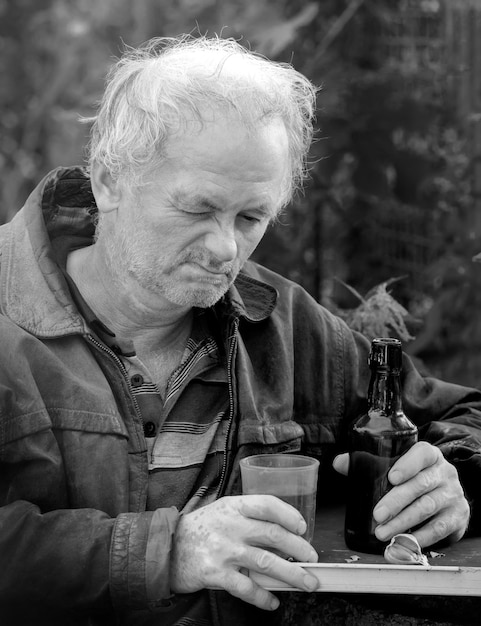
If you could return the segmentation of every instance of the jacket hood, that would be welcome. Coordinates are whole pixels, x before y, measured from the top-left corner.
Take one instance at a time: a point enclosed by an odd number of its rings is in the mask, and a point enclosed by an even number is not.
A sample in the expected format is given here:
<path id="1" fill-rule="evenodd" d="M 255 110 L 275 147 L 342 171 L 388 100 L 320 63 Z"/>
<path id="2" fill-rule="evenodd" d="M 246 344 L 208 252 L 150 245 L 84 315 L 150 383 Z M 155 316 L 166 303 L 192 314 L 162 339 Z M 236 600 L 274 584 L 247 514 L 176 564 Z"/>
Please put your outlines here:
<path id="1" fill-rule="evenodd" d="M 63 237 L 78 238 L 78 247 L 92 245 L 95 231 L 95 221 L 98 212 L 86 167 L 56 168 L 44 178 L 30 195 L 25 205 L 9 223 L 0 227 L 1 266 L 0 271 L 0 302 L 1 312 L 27 331 L 37 336 L 46 338 L 88 332 L 87 325 L 79 313 L 71 297 L 62 269 L 63 259 L 59 258 L 58 253 Z M 249 273 L 249 268 L 254 269 L 256 265 L 248 261 L 224 299 L 231 309 L 231 314 L 242 317 L 252 322 L 258 322 L 268 317 L 276 305 L 277 292 L 274 287 L 255 277 L 255 270 Z"/>

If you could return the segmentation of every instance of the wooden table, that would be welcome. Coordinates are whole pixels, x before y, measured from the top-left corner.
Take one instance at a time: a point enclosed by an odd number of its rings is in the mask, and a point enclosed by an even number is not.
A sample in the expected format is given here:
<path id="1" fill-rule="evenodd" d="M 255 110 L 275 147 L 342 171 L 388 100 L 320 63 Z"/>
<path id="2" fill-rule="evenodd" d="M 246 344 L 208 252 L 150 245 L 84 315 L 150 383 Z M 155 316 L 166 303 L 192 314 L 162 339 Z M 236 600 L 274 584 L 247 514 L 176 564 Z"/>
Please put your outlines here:
<path id="1" fill-rule="evenodd" d="M 319 563 L 315 564 L 305 563 L 301 565 L 319 578 L 319 592 L 328 592 L 356 594 L 410 594 L 432 596 L 481 596 L 481 538 L 465 538 L 453 545 L 425 550 L 429 561 L 429 566 L 409 565 L 404 566 L 387 564 L 383 557 L 348 550 L 343 538 L 344 511 L 342 507 L 330 507 L 318 512 L 314 539 L 313 543 L 319 555 Z M 269 577 L 253 573 L 251 577 L 264 587 L 276 591 L 289 591 L 293 589 L 283 583 Z M 481 625 L 481 614 L 478 621 Z"/>

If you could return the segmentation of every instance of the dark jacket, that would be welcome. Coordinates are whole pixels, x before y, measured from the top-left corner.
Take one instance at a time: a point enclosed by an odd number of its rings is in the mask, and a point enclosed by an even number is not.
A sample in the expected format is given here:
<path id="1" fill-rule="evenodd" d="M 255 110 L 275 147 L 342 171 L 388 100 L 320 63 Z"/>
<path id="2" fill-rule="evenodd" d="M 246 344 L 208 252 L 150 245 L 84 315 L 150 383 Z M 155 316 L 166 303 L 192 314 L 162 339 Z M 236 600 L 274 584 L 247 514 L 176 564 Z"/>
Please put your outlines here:
<path id="1" fill-rule="evenodd" d="M 45 178 L 13 220 L 0 228 L 0 564 L 0 624 L 30 624 L 169 624 L 183 599 L 169 600 L 168 555 L 178 516 L 176 509 L 145 510 L 148 474 L 146 446 L 139 412 L 127 377 L 116 355 L 96 338 L 75 307 L 60 267 L 59 253 L 65 236 L 78 238 L 78 245 L 88 245 L 92 240 L 96 210 L 88 177 L 82 168 L 58 169 Z M 230 400 L 230 424 L 219 496 L 240 493 L 239 458 L 264 451 L 301 451 L 321 458 L 321 484 L 330 484 L 332 456 L 345 447 L 346 426 L 366 405 L 368 341 L 320 306 L 299 286 L 253 263 L 247 263 L 228 296 L 215 307 L 228 371 Z M 423 377 L 406 357 L 403 376 L 404 410 L 419 425 L 422 437 L 439 446 L 448 459 L 457 466 L 471 500 L 477 500 L 481 476 L 481 392 Z M 216 621 L 225 624 L 243 623 L 243 610 L 252 613 L 250 607 L 217 591 L 211 598 Z"/>

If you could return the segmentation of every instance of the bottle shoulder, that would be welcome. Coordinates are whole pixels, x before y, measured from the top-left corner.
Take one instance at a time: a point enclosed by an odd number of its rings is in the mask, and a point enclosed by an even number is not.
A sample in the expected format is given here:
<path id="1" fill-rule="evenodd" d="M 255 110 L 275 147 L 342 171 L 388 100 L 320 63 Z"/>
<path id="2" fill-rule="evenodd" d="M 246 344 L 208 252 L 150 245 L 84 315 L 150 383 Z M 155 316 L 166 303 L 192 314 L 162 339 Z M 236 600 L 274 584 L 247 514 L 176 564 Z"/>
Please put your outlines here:
<path id="1" fill-rule="evenodd" d="M 353 424 L 353 430 L 362 433 L 377 435 L 381 435 L 386 433 L 405 432 L 417 432 L 417 427 L 401 410 L 390 414 L 377 410 L 370 410 L 365 414 L 360 416 Z"/>

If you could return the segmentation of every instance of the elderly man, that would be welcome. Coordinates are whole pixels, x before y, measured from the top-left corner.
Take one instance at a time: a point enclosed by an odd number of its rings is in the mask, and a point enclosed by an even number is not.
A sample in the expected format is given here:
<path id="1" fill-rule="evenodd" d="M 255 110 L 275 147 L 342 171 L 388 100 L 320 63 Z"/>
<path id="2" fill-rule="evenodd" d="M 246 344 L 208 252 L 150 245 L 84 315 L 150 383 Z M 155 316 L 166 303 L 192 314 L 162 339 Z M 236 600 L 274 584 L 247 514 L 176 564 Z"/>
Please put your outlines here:
<path id="1" fill-rule="evenodd" d="M 93 126 L 89 168 L 57 169 L 46 177 L 12 221 L 0 229 L 1 262 L 0 457 L 0 622 L 6 624 L 241 624 L 276 615 L 279 599 L 253 582 L 248 571 L 263 572 L 303 591 L 314 591 L 317 581 L 294 561 L 315 562 L 318 555 L 302 537 L 306 526 L 298 511 L 274 497 L 240 496 L 239 459 L 256 452 L 304 452 L 322 457 L 322 485 L 330 481 L 331 462 L 345 447 L 346 426 L 365 406 L 368 342 L 322 308 L 298 286 L 247 260 L 303 178 L 312 131 L 316 89 L 290 66 L 273 63 L 228 40 L 186 37 L 150 42 L 141 49 L 129 51 L 113 68 Z M 407 358 L 404 367 L 404 406 L 425 439 L 399 460 L 390 477 L 394 486 L 375 512 L 380 540 L 414 527 L 422 545 L 461 537 L 467 529 L 472 499 L 474 525 L 481 474 L 481 393 L 420 376 Z M 280 548 L 293 559 L 282 559 L 271 549 Z M 334 461 L 342 470 L 346 456 Z"/>

